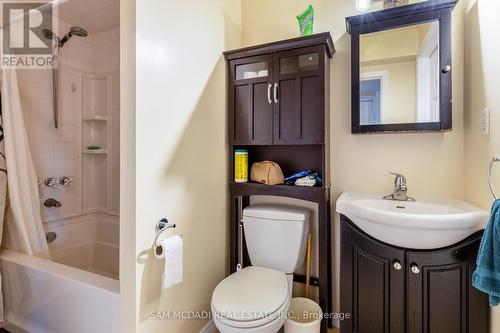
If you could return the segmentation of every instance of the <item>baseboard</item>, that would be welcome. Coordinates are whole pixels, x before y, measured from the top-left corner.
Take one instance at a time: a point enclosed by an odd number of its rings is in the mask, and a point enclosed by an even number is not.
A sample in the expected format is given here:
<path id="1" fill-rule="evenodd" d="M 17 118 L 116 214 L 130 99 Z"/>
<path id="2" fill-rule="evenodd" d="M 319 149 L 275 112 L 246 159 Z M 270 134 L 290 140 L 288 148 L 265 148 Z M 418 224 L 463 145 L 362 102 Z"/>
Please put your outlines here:
<path id="1" fill-rule="evenodd" d="M 209 320 L 206 325 L 201 329 L 199 333 L 214 333 L 216 331 L 216 327 L 213 320 Z"/>

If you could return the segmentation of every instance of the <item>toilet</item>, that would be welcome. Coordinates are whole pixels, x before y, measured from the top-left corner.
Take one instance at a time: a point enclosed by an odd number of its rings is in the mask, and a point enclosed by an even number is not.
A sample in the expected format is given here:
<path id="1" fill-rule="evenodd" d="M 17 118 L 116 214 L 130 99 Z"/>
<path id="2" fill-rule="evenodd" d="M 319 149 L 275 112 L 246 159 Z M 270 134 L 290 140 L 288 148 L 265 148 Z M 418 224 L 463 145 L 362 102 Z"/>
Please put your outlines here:
<path id="1" fill-rule="evenodd" d="M 303 264 L 307 239 L 309 232 L 309 224 L 310 214 L 308 210 L 303 208 L 285 205 L 269 204 L 259 204 L 246 207 L 243 211 L 243 227 L 247 248 L 252 266 L 244 268 L 229 276 L 218 284 L 213 293 L 211 303 L 211 308 L 215 325 L 221 333 L 276 333 L 284 323 L 292 297 L 293 273 Z"/>

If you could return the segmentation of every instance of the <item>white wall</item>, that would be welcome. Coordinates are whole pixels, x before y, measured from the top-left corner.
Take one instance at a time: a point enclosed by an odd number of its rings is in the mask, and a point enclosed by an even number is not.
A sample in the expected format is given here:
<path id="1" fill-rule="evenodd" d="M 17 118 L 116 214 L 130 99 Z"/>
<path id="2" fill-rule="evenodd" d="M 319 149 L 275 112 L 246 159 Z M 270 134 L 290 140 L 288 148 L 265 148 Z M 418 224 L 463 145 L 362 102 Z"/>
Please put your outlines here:
<path id="1" fill-rule="evenodd" d="M 228 157 L 226 127 L 225 62 L 222 54 L 224 50 L 240 46 L 240 2 L 232 0 L 182 1 L 141 0 L 131 4 L 122 2 L 121 11 L 122 41 L 122 148 L 126 143 L 127 149 L 122 149 L 122 221 L 121 244 L 136 245 L 133 253 L 124 248 L 121 257 L 121 273 L 133 275 L 121 278 L 122 302 L 122 332 L 198 332 L 208 320 L 153 320 L 149 318 L 153 311 L 185 310 L 210 310 L 211 294 L 217 283 L 224 278 L 228 267 L 227 206 L 227 165 Z M 184 234 L 184 282 L 163 291 L 159 289 L 163 263 L 153 257 L 151 251 L 155 225 L 161 217 L 166 217 L 178 227 L 170 233 Z M 129 53 L 134 51 L 136 59 Z M 128 214 L 135 214 L 135 220 Z"/>
<path id="2" fill-rule="evenodd" d="M 121 105 L 120 122 L 120 154 L 121 158 L 120 169 L 120 244 L 127 244 L 120 247 L 120 262 L 119 266 L 120 286 L 120 331 L 124 333 L 135 333 L 137 322 L 138 305 L 137 303 L 139 291 L 136 286 L 136 282 L 139 275 L 136 268 L 136 185 L 136 132 L 135 128 L 136 122 L 135 118 L 136 114 L 136 1 L 120 1 L 120 21 L 121 25 L 120 44 L 120 101 Z"/>

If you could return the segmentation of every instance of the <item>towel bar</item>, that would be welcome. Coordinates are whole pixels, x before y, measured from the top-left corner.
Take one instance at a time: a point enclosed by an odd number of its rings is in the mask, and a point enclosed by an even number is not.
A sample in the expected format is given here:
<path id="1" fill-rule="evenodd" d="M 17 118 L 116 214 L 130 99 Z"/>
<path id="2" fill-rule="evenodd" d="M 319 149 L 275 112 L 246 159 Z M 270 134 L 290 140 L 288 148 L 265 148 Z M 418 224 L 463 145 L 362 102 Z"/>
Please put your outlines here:
<path id="1" fill-rule="evenodd" d="M 492 158 L 492 159 L 489 166 L 488 177 L 488 182 L 490 190 L 495 200 L 499 199 L 494 189 L 492 179 L 492 168 L 495 162 L 500 162 L 500 156 L 496 156 Z"/>

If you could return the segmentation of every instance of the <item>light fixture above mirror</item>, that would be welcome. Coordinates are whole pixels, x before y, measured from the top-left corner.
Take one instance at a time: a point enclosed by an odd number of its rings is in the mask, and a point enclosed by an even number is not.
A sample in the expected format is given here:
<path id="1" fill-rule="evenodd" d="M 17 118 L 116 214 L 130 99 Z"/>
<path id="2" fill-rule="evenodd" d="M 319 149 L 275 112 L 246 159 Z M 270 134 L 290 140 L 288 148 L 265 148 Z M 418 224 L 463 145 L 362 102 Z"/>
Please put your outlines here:
<path id="1" fill-rule="evenodd" d="M 409 4 L 409 0 L 355 0 L 355 5 L 357 10 L 361 12 L 364 12 L 368 10 L 371 4 L 384 1 L 383 2 L 383 9 L 391 8 L 404 5 L 408 5 Z"/>
<path id="2" fill-rule="evenodd" d="M 356 9 L 361 12 L 365 12 L 369 8 L 371 1 L 369 0 L 357 0 L 355 1 Z"/>

